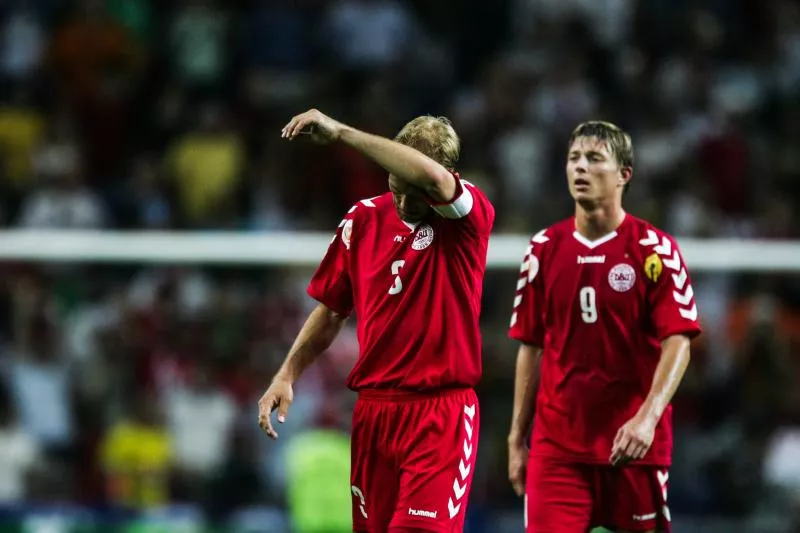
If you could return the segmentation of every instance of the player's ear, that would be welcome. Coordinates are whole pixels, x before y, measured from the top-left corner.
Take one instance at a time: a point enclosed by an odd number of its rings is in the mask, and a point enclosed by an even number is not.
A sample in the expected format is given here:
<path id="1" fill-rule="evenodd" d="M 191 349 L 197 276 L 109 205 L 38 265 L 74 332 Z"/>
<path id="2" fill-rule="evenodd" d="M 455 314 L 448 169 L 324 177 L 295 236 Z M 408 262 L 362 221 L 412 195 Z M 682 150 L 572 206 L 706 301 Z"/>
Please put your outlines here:
<path id="1" fill-rule="evenodd" d="M 620 172 L 619 187 L 623 188 L 628 186 L 632 178 L 633 172 L 632 167 L 622 167 Z"/>

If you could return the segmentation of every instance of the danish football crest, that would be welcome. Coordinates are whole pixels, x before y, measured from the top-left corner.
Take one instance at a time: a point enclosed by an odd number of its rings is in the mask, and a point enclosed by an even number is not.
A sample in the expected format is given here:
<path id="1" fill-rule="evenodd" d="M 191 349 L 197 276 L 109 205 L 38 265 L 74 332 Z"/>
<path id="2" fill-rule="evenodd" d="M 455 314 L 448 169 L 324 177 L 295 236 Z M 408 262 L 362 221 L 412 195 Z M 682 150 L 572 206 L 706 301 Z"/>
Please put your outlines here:
<path id="1" fill-rule="evenodd" d="M 420 226 L 416 233 L 411 247 L 415 250 L 422 250 L 428 247 L 432 243 L 434 236 L 434 230 L 429 224 L 425 224 Z"/>
<path id="2" fill-rule="evenodd" d="M 621 263 L 614 266 L 609 272 L 608 279 L 610 285 L 616 292 L 625 292 L 629 290 L 634 286 L 636 279 L 636 274 L 634 268 L 630 265 L 625 263 Z"/>

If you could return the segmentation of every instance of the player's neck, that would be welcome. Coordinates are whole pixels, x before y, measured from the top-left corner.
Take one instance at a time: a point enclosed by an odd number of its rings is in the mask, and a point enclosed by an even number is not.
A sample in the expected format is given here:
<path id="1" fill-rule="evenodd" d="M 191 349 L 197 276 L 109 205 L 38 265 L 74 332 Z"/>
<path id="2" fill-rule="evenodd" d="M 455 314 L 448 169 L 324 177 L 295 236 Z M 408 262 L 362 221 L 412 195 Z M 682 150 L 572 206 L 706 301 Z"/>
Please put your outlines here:
<path id="1" fill-rule="evenodd" d="M 576 205 L 575 225 L 578 233 L 590 240 L 595 240 L 603 237 L 613 232 L 621 225 L 625 218 L 626 214 L 620 205 L 601 205 L 590 207 L 578 205 Z"/>

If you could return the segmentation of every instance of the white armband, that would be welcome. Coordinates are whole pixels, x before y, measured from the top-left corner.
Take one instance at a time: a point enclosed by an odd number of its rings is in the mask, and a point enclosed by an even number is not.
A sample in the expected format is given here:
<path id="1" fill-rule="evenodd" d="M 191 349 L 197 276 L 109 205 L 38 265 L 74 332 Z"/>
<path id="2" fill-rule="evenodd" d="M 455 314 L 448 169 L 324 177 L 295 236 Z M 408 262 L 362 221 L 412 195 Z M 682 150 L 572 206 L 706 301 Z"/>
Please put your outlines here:
<path id="1" fill-rule="evenodd" d="M 458 184 L 461 189 L 461 193 L 449 203 L 431 206 L 441 216 L 448 219 L 459 219 L 468 215 L 472 210 L 474 203 L 473 195 L 462 181 Z"/>

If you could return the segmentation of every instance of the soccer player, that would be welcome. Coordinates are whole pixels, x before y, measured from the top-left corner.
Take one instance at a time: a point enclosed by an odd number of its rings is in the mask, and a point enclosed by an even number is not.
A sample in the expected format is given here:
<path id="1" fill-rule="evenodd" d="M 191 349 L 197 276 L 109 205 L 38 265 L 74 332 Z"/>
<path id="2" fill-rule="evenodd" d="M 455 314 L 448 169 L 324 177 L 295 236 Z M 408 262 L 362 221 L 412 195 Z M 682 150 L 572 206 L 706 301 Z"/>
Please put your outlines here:
<path id="1" fill-rule="evenodd" d="M 281 134 L 290 141 L 305 133 L 316 143 L 342 142 L 386 168 L 390 193 L 357 202 L 345 215 L 307 290 L 319 303 L 299 333 L 285 361 L 259 403 L 259 423 L 271 437 L 278 438 L 269 415 L 277 408 L 277 422 L 284 422 L 293 396 L 293 383 L 330 344 L 349 315 L 355 312 L 360 350 L 358 359 L 347 380 L 347 386 L 359 393 L 353 415 L 351 446 L 351 484 L 354 531 L 368 533 L 461 532 L 477 453 L 480 409 L 473 389 L 481 375 L 481 339 L 478 322 L 489 235 L 494 221 L 494 208 L 479 188 L 461 179 L 453 170 L 461 145 L 448 119 L 424 116 L 411 120 L 392 140 L 356 130 L 312 109 L 291 119 Z"/>
<path id="2" fill-rule="evenodd" d="M 523 260 L 510 325 L 510 336 L 521 343 L 517 357 L 513 413 L 509 438 L 509 477 L 517 494 L 525 497 L 526 533 L 584 533 L 599 525 L 620 532 L 668 531 L 670 518 L 667 506 L 668 471 L 672 450 L 671 401 L 690 359 L 690 340 L 700 333 L 691 280 L 675 239 L 623 210 L 622 197 L 632 177 L 634 156 L 630 136 L 612 123 L 594 121 L 578 125 L 569 141 L 566 169 L 569 190 L 575 201 L 575 215 L 533 235 Z"/>

